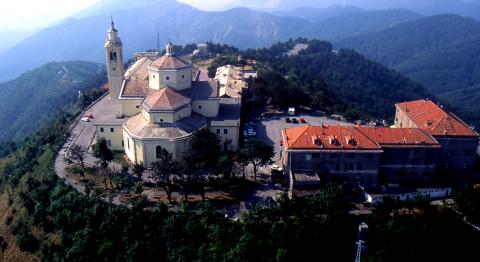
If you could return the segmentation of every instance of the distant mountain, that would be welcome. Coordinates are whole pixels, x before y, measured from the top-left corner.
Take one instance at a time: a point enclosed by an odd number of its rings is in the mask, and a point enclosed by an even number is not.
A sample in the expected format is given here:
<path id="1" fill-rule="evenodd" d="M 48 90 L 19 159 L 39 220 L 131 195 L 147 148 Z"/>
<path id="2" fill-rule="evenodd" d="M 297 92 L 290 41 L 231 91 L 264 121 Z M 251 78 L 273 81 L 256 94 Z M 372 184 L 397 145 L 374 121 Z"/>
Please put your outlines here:
<path id="1" fill-rule="evenodd" d="M 29 35 L 33 34 L 33 32 L 19 31 L 0 31 L 0 54 L 6 51 L 10 48 L 14 46 L 29 36 Z"/>
<path id="2" fill-rule="evenodd" d="M 85 62 L 67 62 L 59 63 L 53 62 L 27 72 L 14 80 L 0 84 L 0 141 L 4 140 L 17 139 L 22 138 L 37 130 L 50 120 L 63 108 L 68 104 L 77 101 L 78 95 L 78 91 L 83 91 L 97 87 L 104 81 L 105 77 L 103 66 L 95 63 Z"/>
<path id="3" fill-rule="evenodd" d="M 451 13 L 474 18 L 480 21 L 480 4 L 478 0 L 304 0 L 300 1 L 296 0 L 274 0 L 261 2 L 253 0 L 236 0 L 228 6 L 233 7 L 247 7 L 259 10 L 287 11 L 293 9 L 308 6 L 320 8 L 323 8 L 334 5 L 347 5 L 356 6 L 363 9 L 375 10 L 398 9 L 405 9 L 425 15 L 433 15 L 445 13 Z"/>
<path id="4" fill-rule="evenodd" d="M 480 22 L 475 20 L 454 15 L 439 15 L 404 23 L 376 32 L 364 34 L 344 39 L 335 44 L 340 47 L 350 47 L 372 59 L 397 70 L 414 80 L 418 81 L 435 94 L 463 110 L 474 112 L 479 117 L 480 105 Z"/>
<path id="5" fill-rule="evenodd" d="M 368 11 L 348 13 L 318 21 L 309 26 L 299 29 L 298 36 L 327 40 L 337 40 L 348 37 L 368 32 L 373 32 L 394 26 L 401 23 L 418 19 L 423 18 L 423 16 L 406 10 L 384 10 L 380 11 Z"/>
<path id="6" fill-rule="evenodd" d="M 363 9 L 353 6 L 345 6 L 336 5 L 324 8 L 319 8 L 307 6 L 301 7 L 286 11 L 275 11 L 271 13 L 278 16 L 288 16 L 306 19 L 313 22 L 317 22 L 323 20 L 334 17 L 342 16 L 348 14 L 359 13 L 364 11 Z"/>
<path id="7" fill-rule="evenodd" d="M 376 12 L 365 12 L 331 18 L 315 23 L 301 18 L 276 16 L 271 14 L 240 8 L 219 12 L 205 12 L 172 0 L 151 0 L 131 1 L 121 0 L 117 1 L 109 0 L 98 4 L 76 15 L 82 18 L 68 19 L 55 26 L 45 29 L 26 39 L 5 53 L 0 55 L 0 82 L 13 78 L 27 70 L 51 61 L 85 60 L 104 63 L 104 55 L 103 45 L 110 22 L 110 15 L 112 15 L 124 44 L 125 58 L 131 57 L 135 51 L 144 50 L 157 47 L 157 35 L 159 33 L 161 48 L 166 41 L 172 41 L 177 44 L 184 44 L 208 41 L 230 44 L 243 49 L 269 46 L 277 42 L 299 37 L 317 38 L 327 40 L 338 39 L 356 34 L 379 29 L 419 17 L 411 12 L 397 10 Z"/>

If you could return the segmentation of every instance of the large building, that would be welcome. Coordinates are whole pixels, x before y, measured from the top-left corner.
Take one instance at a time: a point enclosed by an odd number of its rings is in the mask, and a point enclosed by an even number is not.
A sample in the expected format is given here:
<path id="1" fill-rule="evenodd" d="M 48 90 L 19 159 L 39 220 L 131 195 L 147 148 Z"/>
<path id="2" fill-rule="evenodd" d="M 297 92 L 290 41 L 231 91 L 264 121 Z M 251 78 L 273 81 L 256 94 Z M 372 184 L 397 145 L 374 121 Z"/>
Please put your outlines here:
<path id="1" fill-rule="evenodd" d="M 467 172 L 473 168 L 476 162 L 479 136 L 476 132 L 457 117 L 429 100 L 420 100 L 396 104 L 395 128 L 377 128 L 354 126 L 304 126 L 282 130 L 282 138 L 284 145 L 282 152 L 282 164 L 291 183 L 297 182 L 295 178 L 312 179 L 307 174 L 313 174 L 323 180 L 341 180 L 358 183 L 371 188 L 377 184 L 394 183 L 417 186 L 429 184 L 446 173 L 457 174 L 463 171 Z"/>
<path id="2" fill-rule="evenodd" d="M 135 163 L 142 163 L 147 167 L 157 160 L 161 148 L 165 148 L 179 159 L 187 151 L 192 137 L 198 129 L 207 128 L 218 135 L 225 150 L 234 150 L 238 149 L 240 118 L 240 99 L 224 98 L 219 96 L 220 87 L 219 82 L 208 78 L 205 73 L 175 55 L 171 43 L 167 43 L 165 55 L 159 57 L 159 52 L 136 53 L 135 58 L 135 63 L 124 72 L 122 49 L 122 43 L 112 22 L 105 45 L 107 57 L 107 68 L 110 91 L 107 109 L 96 123 L 97 138 L 105 138 L 111 150 L 123 150 L 130 160 Z"/>
<path id="3" fill-rule="evenodd" d="M 441 150 L 438 156 L 438 171 L 452 173 L 467 172 L 474 167 L 477 156 L 477 150 L 479 143 L 479 135 L 459 118 L 455 115 L 430 100 L 419 100 L 396 104 L 395 127 L 399 128 L 406 127 L 419 128 L 436 139 L 441 144 Z"/>
<path id="4" fill-rule="evenodd" d="M 282 164 L 287 175 L 291 177 L 296 177 L 296 173 L 314 172 L 324 180 L 333 180 L 340 179 L 353 182 L 357 181 L 366 185 L 376 185 L 379 166 L 382 150 L 380 146 L 362 133 L 356 128 L 352 126 L 307 126 L 286 129 L 282 130 L 282 138 L 284 142 L 284 148 L 282 151 Z"/>

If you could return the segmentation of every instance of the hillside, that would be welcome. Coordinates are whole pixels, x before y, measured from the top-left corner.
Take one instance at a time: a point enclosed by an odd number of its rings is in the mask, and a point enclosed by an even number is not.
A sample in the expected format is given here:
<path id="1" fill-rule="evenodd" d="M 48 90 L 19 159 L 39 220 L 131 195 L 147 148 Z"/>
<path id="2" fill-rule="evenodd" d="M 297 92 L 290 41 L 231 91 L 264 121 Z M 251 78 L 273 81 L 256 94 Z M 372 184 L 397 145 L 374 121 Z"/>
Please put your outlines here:
<path id="1" fill-rule="evenodd" d="M 26 39 L 0 56 L 0 82 L 11 79 L 28 70 L 51 61 L 60 61 L 83 60 L 104 63 L 103 45 L 110 22 L 110 15 L 112 15 L 124 44 L 124 52 L 127 59 L 136 51 L 157 47 L 157 33 L 161 44 L 171 40 L 176 44 L 197 43 L 207 41 L 229 44 L 244 49 L 270 46 L 274 43 L 298 37 L 319 38 L 325 40 L 336 39 L 372 30 L 378 30 L 419 16 L 408 12 L 391 11 L 357 13 L 352 18 L 348 15 L 338 18 L 330 18 L 324 22 L 312 22 L 304 18 L 283 17 L 242 8 L 234 9 L 221 12 L 208 12 L 199 10 L 184 4 L 169 0 L 153 1 L 154 0 L 130 1 L 102 1 L 95 6 L 55 26 L 42 30 Z"/>
<path id="2" fill-rule="evenodd" d="M 480 81 L 479 75 L 480 71 L 480 23 L 470 18 L 465 18 L 455 15 L 439 15 L 405 23 L 376 32 L 359 35 L 338 41 L 336 45 L 342 47 L 350 47 L 370 58 L 397 70 L 414 80 L 422 84 L 433 93 L 444 99 L 453 105 L 466 111 L 476 112 L 480 107 L 480 100 L 475 99 L 480 96 L 477 92 Z"/>
<path id="3" fill-rule="evenodd" d="M 313 38 L 332 41 L 354 36 L 360 34 L 370 32 L 375 32 L 387 28 L 389 28 L 407 21 L 413 21 L 421 18 L 424 16 L 405 10 L 383 10 L 379 11 L 367 11 L 346 13 L 328 18 L 315 22 L 310 25 L 300 29 L 298 35 L 304 37 Z"/>
<path id="4" fill-rule="evenodd" d="M 78 97 L 78 91 L 86 91 L 94 87 L 99 87 L 105 80 L 103 67 L 98 64 L 87 62 L 67 62 L 59 63 L 53 62 L 27 72 L 14 80 L 0 84 L 0 127 L 0 140 L 20 139 L 34 132 L 43 126 L 62 110 L 65 106 L 77 101 Z"/>
<path id="5" fill-rule="evenodd" d="M 305 50 L 300 52 L 298 56 L 289 57 L 285 55 L 296 43 L 291 41 L 283 44 L 277 44 L 268 49 L 250 50 L 243 53 L 247 57 L 254 57 L 259 62 L 271 68 L 278 74 L 266 79 L 259 79 L 260 83 L 265 82 L 271 84 L 262 84 L 267 86 L 267 95 L 272 97 L 273 101 L 284 105 L 291 104 L 302 104 L 331 113 L 338 112 L 347 114 L 351 118 L 361 116 L 375 118 L 391 119 L 394 114 L 394 104 L 398 102 L 428 97 L 433 97 L 427 90 L 398 73 L 368 59 L 351 50 L 340 50 L 338 53 L 334 52 L 330 43 L 316 40 L 307 41 L 309 47 Z M 286 80 L 278 79 L 278 75 L 286 76 Z M 306 42 L 303 40 L 297 40 L 297 42 Z"/>

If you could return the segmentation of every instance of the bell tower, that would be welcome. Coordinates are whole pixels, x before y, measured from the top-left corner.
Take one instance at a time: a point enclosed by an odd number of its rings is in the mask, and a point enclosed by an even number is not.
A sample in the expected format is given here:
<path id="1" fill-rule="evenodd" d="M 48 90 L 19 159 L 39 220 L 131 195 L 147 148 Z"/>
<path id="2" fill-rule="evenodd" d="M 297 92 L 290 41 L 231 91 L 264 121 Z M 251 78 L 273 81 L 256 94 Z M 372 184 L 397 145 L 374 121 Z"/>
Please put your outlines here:
<path id="1" fill-rule="evenodd" d="M 118 36 L 118 31 L 114 25 L 113 19 L 111 19 L 111 26 L 108 32 L 108 36 L 105 43 L 106 55 L 106 59 L 108 78 L 110 89 L 110 98 L 115 99 L 119 98 L 121 88 L 123 84 L 124 78 L 124 70 L 123 59 L 122 44 L 121 40 Z"/>

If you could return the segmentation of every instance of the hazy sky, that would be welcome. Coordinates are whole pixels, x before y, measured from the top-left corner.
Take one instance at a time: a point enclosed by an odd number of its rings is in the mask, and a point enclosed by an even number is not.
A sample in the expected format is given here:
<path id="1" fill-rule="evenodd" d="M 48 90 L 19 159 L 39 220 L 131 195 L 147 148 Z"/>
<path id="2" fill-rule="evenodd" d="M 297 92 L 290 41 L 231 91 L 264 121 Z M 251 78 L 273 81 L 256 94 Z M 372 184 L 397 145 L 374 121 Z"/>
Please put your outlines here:
<path id="1" fill-rule="evenodd" d="M 63 18 L 68 17 L 77 12 L 102 0 L 0 0 L 0 31 L 7 29 L 8 30 L 17 30 L 32 29 L 46 26 Z M 214 9 L 232 2 L 234 0 L 179 0 L 180 2 L 184 2 L 192 5 L 198 8 L 205 9 Z M 256 1 L 262 2 L 262 0 L 253 0 Z"/>
<path id="2" fill-rule="evenodd" d="M 69 16 L 77 12 L 82 9 L 91 5 L 100 0 L 0 0 L 0 30 L 5 29 L 14 30 L 31 29 L 45 26 L 53 22 Z"/>

